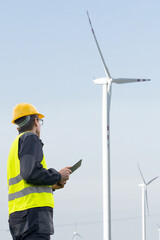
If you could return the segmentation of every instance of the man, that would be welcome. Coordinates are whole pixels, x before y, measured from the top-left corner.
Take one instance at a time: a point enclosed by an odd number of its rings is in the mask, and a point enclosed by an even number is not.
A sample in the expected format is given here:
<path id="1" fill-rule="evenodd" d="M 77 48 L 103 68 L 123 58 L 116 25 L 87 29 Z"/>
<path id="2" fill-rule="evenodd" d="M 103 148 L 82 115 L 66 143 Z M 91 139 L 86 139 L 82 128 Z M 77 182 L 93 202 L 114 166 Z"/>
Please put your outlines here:
<path id="1" fill-rule="evenodd" d="M 62 168 L 59 172 L 52 168 L 48 169 L 47 168 L 43 151 L 43 144 L 40 138 L 41 127 L 44 115 L 40 114 L 32 104 L 22 103 L 14 107 L 13 116 L 12 123 L 17 125 L 19 134 L 12 144 L 9 155 L 7 165 L 8 196 L 9 224 L 11 234 L 14 240 L 49 240 L 51 235 L 54 233 L 53 222 L 53 213 L 54 203 L 53 192 L 54 190 L 63 188 L 69 178 L 71 171 L 69 167 Z"/>

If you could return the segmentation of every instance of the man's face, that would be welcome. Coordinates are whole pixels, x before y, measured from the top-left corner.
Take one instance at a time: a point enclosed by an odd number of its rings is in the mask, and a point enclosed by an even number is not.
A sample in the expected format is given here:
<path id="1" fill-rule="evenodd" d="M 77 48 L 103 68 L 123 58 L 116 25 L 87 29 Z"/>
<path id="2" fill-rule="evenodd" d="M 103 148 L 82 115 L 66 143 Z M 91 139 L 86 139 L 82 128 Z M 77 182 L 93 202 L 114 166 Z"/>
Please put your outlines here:
<path id="1" fill-rule="evenodd" d="M 36 118 L 35 118 L 36 132 L 36 133 L 40 139 L 41 124 L 40 119 Z"/>

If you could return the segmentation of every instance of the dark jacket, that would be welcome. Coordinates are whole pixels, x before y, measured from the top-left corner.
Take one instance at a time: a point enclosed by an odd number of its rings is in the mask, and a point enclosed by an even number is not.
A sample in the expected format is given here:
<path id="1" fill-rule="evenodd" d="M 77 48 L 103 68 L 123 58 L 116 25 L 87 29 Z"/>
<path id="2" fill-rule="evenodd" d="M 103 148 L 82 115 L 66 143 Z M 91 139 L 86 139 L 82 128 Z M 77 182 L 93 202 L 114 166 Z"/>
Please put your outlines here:
<path id="1" fill-rule="evenodd" d="M 43 144 L 37 135 L 32 132 L 25 132 L 19 139 L 18 155 L 20 160 L 20 173 L 23 178 L 29 183 L 36 185 L 52 185 L 57 183 L 60 181 L 61 177 L 60 173 L 55 170 L 56 169 L 51 168 L 47 170 L 42 166 L 41 162 L 43 158 Z M 17 212 L 10 214 L 9 219 L 9 224 L 11 233 L 14 239 L 18 239 L 19 237 L 27 235 L 35 232 L 50 235 L 54 233 L 53 222 L 53 209 L 47 206 L 43 207 L 33 208 L 22 211 Z"/>

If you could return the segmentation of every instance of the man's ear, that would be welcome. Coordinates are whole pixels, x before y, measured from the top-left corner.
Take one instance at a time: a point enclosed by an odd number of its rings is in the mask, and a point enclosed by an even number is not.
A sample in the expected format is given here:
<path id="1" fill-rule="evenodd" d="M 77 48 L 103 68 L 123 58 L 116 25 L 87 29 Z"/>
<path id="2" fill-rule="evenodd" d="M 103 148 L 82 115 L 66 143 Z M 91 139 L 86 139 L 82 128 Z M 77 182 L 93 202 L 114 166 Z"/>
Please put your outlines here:
<path id="1" fill-rule="evenodd" d="M 38 120 L 39 119 L 35 118 L 34 123 L 37 128 L 38 125 Z"/>

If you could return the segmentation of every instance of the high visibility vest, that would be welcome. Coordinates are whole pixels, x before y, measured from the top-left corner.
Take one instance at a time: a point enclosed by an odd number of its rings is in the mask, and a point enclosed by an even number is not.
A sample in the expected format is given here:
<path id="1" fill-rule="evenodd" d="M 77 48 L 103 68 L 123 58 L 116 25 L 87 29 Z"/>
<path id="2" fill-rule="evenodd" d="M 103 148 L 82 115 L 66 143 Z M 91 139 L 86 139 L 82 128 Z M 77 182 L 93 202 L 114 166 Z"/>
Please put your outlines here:
<path id="1" fill-rule="evenodd" d="M 9 214 L 13 213 L 13 212 L 25 210 L 30 208 L 39 207 L 54 207 L 54 200 L 53 195 L 52 186 L 48 185 L 37 185 L 31 184 L 26 182 L 20 174 L 20 161 L 18 157 L 18 145 L 20 136 L 24 133 L 18 135 L 12 144 L 9 154 L 7 165 L 7 172 L 8 194 L 8 204 Z M 46 163 L 44 155 L 42 160 L 41 163 L 43 166 L 43 168 L 47 169 Z"/>

